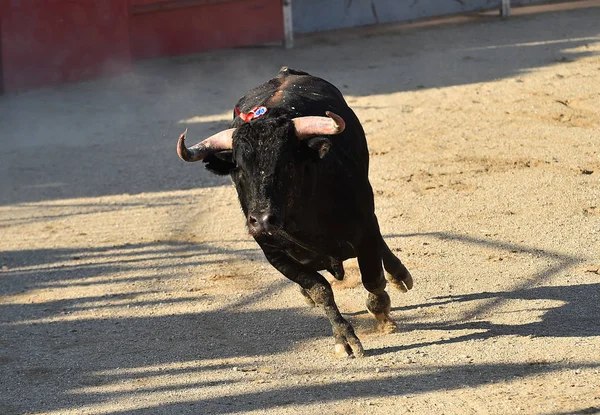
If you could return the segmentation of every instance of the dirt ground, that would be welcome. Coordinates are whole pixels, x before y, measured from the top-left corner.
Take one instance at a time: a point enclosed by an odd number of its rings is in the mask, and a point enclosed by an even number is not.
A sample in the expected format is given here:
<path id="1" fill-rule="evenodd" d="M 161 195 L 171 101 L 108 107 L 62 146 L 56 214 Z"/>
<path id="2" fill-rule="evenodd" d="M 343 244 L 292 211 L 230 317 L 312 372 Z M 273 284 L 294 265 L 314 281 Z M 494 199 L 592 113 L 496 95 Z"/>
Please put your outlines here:
<path id="1" fill-rule="evenodd" d="M 464 23 L 426 28 L 386 26 L 384 31 L 353 30 L 302 38 L 294 50 L 269 47 L 231 50 L 139 63 L 135 74 L 0 97 L 0 414 L 351 414 L 600 414 L 600 7 L 500 18 L 483 18 Z M 329 323 L 319 309 L 308 309 L 294 285 L 269 266 L 247 231 L 230 179 L 213 176 L 199 165 L 180 162 L 175 151 L 176 136 L 187 126 L 191 143 L 226 126 L 234 102 L 250 88 L 272 77 L 282 65 L 305 70 L 337 84 L 365 126 L 369 142 L 377 211 L 385 238 L 414 275 L 415 287 L 408 295 L 389 289 L 399 331 L 380 335 L 364 306 L 366 296 L 355 264 L 349 260 L 347 281 L 333 287 L 342 313 L 354 324 L 367 352 L 367 358 L 335 360 Z"/>

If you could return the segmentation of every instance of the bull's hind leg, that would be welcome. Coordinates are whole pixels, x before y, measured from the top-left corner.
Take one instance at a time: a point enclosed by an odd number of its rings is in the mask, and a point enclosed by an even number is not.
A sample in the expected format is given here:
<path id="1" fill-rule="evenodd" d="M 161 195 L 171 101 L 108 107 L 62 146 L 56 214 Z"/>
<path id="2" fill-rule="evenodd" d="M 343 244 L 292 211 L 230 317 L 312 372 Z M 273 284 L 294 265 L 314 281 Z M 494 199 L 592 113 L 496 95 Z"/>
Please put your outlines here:
<path id="1" fill-rule="evenodd" d="M 413 280 L 411 275 L 404 265 L 402 263 L 391 251 L 383 239 L 381 237 L 381 253 L 384 267 L 388 274 L 388 280 L 394 287 L 403 292 L 406 292 L 413 288 Z"/>
<path id="2" fill-rule="evenodd" d="M 385 290 L 386 286 L 386 281 L 382 266 L 382 260 L 379 248 L 379 239 L 377 238 L 366 243 L 363 243 L 358 255 L 358 261 L 362 279 L 363 285 L 369 293 L 367 298 L 366 305 L 368 311 L 377 321 L 377 329 L 382 332 L 389 333 L 393 332 L 397 328 L 395 321 L 390 317 L 391 301 L 389 295 Z"/>

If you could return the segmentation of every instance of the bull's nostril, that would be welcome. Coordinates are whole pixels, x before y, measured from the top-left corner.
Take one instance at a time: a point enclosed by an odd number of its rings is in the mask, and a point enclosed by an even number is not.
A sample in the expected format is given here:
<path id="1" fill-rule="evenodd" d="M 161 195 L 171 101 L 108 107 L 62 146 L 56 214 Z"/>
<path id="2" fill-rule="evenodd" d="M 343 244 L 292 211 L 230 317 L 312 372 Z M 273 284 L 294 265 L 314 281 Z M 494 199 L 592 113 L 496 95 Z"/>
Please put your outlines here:
<path id="1" fill-rule="evenodd" d="M 266 218 L 265 222 L 266 222 L 270 225 L 276 225 L 277 223 L 277 219 L 275 215 L 266 215 L 265 220 Z"/>
<path id="2" fill-rule="evenodd" d="M 258 224 L 258 220 L 255 216 L 251 215 L 250 215 L 248 219 L 248 221 L 249 225 L 254 226 L 256 226 Z"/>

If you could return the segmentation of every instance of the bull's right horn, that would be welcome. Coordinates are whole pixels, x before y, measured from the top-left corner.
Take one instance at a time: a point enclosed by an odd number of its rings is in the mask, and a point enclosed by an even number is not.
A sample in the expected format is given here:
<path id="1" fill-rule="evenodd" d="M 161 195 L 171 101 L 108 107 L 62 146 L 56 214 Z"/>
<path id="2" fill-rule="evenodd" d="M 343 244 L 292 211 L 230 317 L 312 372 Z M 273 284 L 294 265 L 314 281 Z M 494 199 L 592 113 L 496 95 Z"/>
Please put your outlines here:
<path id="1" fill-rule="evenodd" d="M 179 136 L 177 147 L 177 153 L 182 160 L 189 162 L 201 161 L 210 153 L 232 149 L 232 138 L 235 128 L 225 130 L 221 131 L 195 145 L 190 147 L 186 147 L 185 142 L 185 137 L 187 133 L 187 129 Z"/>
<path id="2" fill-rule="evenodd" d="M 294 118 L 293 120 L 295 127 L 297 136 L 300 141 L 318 135 L 334 135 L 342 133 L 345 128 L 345 123 L 342 117 L 330 111 L 326 111 L 327 117 L 317 116 L 307 116 Z"/>

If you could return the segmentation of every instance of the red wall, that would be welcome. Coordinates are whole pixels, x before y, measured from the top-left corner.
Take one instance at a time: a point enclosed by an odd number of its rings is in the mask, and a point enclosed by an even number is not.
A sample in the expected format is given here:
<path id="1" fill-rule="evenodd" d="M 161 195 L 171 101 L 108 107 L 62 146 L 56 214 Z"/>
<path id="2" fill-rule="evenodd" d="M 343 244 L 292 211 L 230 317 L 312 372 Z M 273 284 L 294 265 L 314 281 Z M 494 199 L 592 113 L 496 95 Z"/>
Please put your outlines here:
<path id="1" fill-rule="evenodd" d="M 231 0 L 227 1 L 203 0 L 132 0 L 132 15 L 130 28 L 132 53 L 135 58 L 148 58 L 169 55 L 186 54 L 227 47 L 251 45 L 281 40 L 283 36 L 283 24 L 281 0 Z"/>
<path id="2" fill-rule="evenodd" d="M 283 39 L 283 23 L 280 0 L 0 0 L 0 91 L 13 91 L 72 81 L 84 80 L 131 70 L 133 58 L 145 58 L 192 53 L 213 49 L 264 43 Z"/>
<path id="3" fill-rule="evenodd" d="M 93 78 L 98 76 L 117 73 L 131 69 L 131 59 L 128 28 L 129 6 L 127 1 L 119 0 L 102 0 L 98 1 L 82 0 L 6 0 L 0 12 L 0 46 L 3 82 L 5 91 L 9 91 L 77 80 Z"/>

